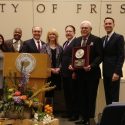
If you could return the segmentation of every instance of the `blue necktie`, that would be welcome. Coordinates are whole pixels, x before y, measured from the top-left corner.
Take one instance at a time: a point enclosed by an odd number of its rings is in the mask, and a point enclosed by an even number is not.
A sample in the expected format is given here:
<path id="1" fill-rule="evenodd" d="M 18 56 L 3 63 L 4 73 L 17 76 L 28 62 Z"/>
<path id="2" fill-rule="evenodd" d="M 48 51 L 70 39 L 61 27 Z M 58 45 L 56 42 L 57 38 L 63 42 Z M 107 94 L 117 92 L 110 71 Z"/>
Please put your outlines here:
<path id="1" fill-rule="evenodd" d="M 105 38 L 104 45 L 105 48 L 108 42 L 108 36 L 109 38 L 108 34 Z"/>

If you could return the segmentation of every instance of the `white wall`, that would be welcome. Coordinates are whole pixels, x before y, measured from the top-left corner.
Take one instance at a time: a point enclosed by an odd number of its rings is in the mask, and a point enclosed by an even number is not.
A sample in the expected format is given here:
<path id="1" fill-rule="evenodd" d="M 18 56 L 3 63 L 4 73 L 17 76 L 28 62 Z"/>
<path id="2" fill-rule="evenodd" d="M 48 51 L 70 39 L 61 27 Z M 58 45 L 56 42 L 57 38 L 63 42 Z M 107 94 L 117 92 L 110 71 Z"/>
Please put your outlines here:
<path id="1" fill-rule="evenodd" d="M 116 24 L 115 31 L 125 36 L 125 22 L 124 24 L 125 18 L 125 0 L 0 0 L 0 33 L 2 33 L 6 39 L 12 38 L 14 28 L 19 27 L 21 27 L 23 31 L 23 35 L 22 39 L 25 40 L 31 38 L 32 36 L 31 30 L 32 26 L 37 25 L 41 26 L 43 29 L 42 41 L 46 41 L 46 37 L 47 31 L 51 28 L 56 28 L 59 33 L 59 44 L 63 44 L 65 40 L 65 35 L 64 29 L 66 25 L 71 24 L 75 26 L 77 30 L 76 35 L 77 36 L 81 35 L 80 34 L 79 25 L 84 20 L 89 20 L 92 22 L 93 26 L 93 34 L 97 35 L 101 37 L 105 34 L 105 32 L 103 26 L 103 21 L 106 16 L 110 16 L 114 18 L 116 22 Z M 92 8 L 96 8 L 93 11 L 92 10 L 91 12 Z M 124 72 L 124 80 L 125 78 L 125 71 Z M 125 66 L 124 65 L 124 70 L 125 70 Z"/>

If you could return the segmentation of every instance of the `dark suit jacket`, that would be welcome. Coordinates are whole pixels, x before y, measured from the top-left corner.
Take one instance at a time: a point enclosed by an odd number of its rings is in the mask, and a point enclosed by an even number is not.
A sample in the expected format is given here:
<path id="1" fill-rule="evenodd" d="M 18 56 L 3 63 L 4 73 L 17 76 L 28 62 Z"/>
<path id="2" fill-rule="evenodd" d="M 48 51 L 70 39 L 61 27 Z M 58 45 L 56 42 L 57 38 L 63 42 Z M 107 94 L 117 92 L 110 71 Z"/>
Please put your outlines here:
<path id="1" fill-rule="evenodd" d="M 108 77 L 112 77 L 113 73 L 116 73 L 121 76 L 123 75 L 122 72 L 122 68 L 124 60 L 124 37 L 122 35 L 115 33 L 113 33 L 106 46 L 106 47 L 103 48 L 104 57 L 103 60 L 103 75 Z M 103 43 L 104 43 L 105 37 L 102 38 Z"/>
<path id="2" fill-rule="evenodd" d="M 5 52 L 16 52 L 16 51 L 13 46 L 13 39 L 9 39 L 11 40 L 6 40 L 4 44 L 5 50 Z M 20 39 L 21 43 L 19 52 L 21 50 L 23 43 L 22 39 L 21 41 Z"/>
<path id="3" fill-rule="evenodd" d="M 31 39 L 30 39 L 26 41 L 24 41 L 24 43 L 20 51 L 20 52 L 27 53 L 40 53 L 37 48 L 37 47 L 33 38 Z M 42 46 L 41 51 L 42 53 L 46 53 L 46 50 L 45 47 L 46 49 L 45 44 L 42 40 L 41 42 Z"/>
<path id="4" fill-rule="evenodd" d="M 93 78 L 100 78 L 101 76 L 101 71 L 99 65 L 102 61 L 103 52 L 102 50 L 103 48 L 102 43 L 100 38 L 91 34 L 90 34 L 87 41 L 87 45 L 90 45 L 91 46 L 89 58 L 89 63 L 91 66 L 91 70 L 88 72 L 84 71 L 84 69 L 78 70 L 76 70 L 77 73 L 81 73 L 82 71 L 82 73 L 85 78 L 90 78 L 88 79 Z M 75 43 L 77 44 L 75 45 L 76 47 L 81 46 L 82 36 L 81 36 L 77 38 Z"/>
<path id="5" fill-rule="evenodd" d="M 72 73 L 73 72 L 68 69 L 68 68 L 72 61 L 72 50 L 74 46 L 75 40 L 74 38 L 73 41 L 64 49 L 63 50 L 62 61 L 61 66 L 62 64 L 61 70 L 62 76 L 65 77 L 71 77 Z M 66 41 L 63 45 L 63 49 L 64 47 L 66 43 Z"/>

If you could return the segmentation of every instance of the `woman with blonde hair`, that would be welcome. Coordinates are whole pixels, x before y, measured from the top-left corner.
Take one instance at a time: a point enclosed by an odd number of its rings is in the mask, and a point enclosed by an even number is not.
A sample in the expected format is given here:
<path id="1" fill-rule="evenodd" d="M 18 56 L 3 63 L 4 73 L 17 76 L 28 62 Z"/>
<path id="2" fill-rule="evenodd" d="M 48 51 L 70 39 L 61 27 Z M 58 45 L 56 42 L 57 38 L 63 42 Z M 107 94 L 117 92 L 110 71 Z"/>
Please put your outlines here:
<path id="1" fill-rule="evenodd" d="M 51 81 L 51 85 L 56 85 L 56 90 L 60 90 L 61 88 L 61 78 L 60 73 L 61 61 L 63 50 L 61 46 L 59 45 L 58 40 L 58 31 L 57 33 L 56 29 L 52 28 L 54 29 L 49 30 L 47 34 L 47 38 L 46 41 L 47 39 L 46 48 L 48 54 L 49 54 L 51 61 L 51 77 L 47 80 L 50 81 Z M 54 90 L 46 93 L 46 97 L 52 97 L 53 99 L 54 95 Z"/>

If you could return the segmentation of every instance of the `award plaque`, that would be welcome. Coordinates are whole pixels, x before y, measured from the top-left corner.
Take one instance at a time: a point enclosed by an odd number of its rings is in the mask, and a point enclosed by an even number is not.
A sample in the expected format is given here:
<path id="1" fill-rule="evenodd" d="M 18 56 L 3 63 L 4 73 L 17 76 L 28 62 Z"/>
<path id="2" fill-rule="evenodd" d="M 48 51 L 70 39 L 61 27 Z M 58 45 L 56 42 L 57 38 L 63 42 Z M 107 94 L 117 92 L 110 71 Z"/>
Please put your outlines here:
<path id="1" fill-rule="evenodd" d="M 77 69 L 78 68 L 83 68 L 85 66 L 89 65 L 89 59 L 90 47 L 88 44 L 87 46 L 81 47 L 77 47 L 73 48 L 72 59 L 72 64 L 73 68 Z"/>

